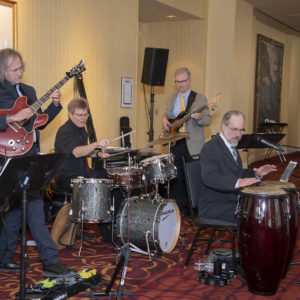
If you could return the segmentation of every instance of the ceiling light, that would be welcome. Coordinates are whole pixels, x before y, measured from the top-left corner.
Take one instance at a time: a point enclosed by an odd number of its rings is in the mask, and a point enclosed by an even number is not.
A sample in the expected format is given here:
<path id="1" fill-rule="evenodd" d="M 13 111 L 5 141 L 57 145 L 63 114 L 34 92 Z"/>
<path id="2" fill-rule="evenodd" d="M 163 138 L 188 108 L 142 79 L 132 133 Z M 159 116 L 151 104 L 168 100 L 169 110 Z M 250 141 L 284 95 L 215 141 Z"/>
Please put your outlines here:
<path id="1" fill-rule="evenodd" d="M 174 15 L 169 15 L 165 17 L 172 19 L 176 18 L 176 16 Z"/>

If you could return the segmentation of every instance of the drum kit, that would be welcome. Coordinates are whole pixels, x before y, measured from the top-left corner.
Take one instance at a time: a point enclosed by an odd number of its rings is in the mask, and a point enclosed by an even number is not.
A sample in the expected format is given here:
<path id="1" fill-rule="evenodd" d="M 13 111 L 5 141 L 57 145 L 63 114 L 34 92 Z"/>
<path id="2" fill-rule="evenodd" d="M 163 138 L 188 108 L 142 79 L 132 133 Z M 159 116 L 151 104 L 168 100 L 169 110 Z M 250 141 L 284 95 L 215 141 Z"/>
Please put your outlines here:
<path id="1" fill-rule="evenodd" d="M 295 246 L 296 242 L 298 226 L 298 220 L 299 200 L 297 188 L 293 183 L 276 181 L 263 181 L 260 186 L 255 186 L 244 188 L 240 194 L 237 210 L 237 214 L 239 221 L 239 228 L 238 235 L 240 255 L 245 277 L 249 290 L 254 293 L 267 296 L 275 294 L 279 285 L 280 281 L 285 275 L 290 264 Z"/>
<path id="2" fill-rule="evenodd" d="M 168 253 L 172 251 L 177 243 L 179 236 L 181 222 L 179 209 L 175 201 L 169 198 L 170 186 L 170 181 L 177 176 L 177 171 L 174 165 L 174 158 L 172 154 L 160 154 L 142 160 L 131 167 L 128 161 L 128 166 L 107 168 L 108 179 L 86 178 L 79 177 L 72 180 L 73 192 L 70 215 L 71 221 L 79 223 L 112 223 L 112 241 L 120 249 L 123 247 L 129 246 L 132 251 L 148 255 L 151 263 L 152 251 L 156 253 Z M 114 198 L 112 191 L 119 188 L 125 196 L 116 215 L 115 212 Z M 160 184 L 167 184 L 167 191 L 168 199 L 162 198 L 157 191 Z M 167 143 L 166 138 L 156 143 Z M 180 137 L 172 137 L 172 141 Z M 187 135 L 180 135 L 181 139 Z"/>

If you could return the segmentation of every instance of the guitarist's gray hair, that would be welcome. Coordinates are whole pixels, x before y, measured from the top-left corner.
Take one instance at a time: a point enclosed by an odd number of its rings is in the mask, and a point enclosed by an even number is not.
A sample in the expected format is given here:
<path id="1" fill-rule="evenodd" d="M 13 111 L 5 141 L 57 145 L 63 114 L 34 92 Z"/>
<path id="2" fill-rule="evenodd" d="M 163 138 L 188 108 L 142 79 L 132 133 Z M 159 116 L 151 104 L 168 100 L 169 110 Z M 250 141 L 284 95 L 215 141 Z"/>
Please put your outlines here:
<path id="1" fill-rule="evenodd" d="M 175 76 L 179 75 L 180 74 L 186 73 L 188 77 L 189 80 L 191 78 L 191 74 L 188 68 L 184 67 L 182 67 L 175 70 Z"/>
<path id="2" fill-rule="evenodd" d="M 7 70 L 8 64 L 8 59 L 11 57 L 19 57 L 21 61 L 23 69 L 24 71 L 25 65 L 23 59 L 20 53 L 17 51 L 13 49 L 9 48 L 5 48 L 5 49 L 0 50 L 0 83 L 3 84 Z"/>

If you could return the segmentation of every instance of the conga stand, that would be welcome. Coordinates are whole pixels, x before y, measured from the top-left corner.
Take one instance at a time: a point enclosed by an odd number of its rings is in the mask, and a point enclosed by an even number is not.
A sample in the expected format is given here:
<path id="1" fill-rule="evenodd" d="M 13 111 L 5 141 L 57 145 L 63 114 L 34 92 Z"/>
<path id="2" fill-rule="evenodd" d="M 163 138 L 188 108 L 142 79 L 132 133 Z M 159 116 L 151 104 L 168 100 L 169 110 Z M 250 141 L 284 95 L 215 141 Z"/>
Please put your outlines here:
<path id="1" fill-rule="evenodd" d="M 20 284 L 19 299 L 25 299 L 26 269 L 25 261 L 26 253 L 26 223 L 27 217 L 26 213 L 27 209 L 27 190 L 36 191 L 44 188 L 49 182 L 53 175 L 55 168 L 60 161 L 62 154 L 50 154 L 46 155 L 37 155 L 12 158 L 8 160 L 2 169 L 0 179 L 0 187 L 1 193 L 4 198 L 10 199 L 11 195 L 22 194 L 21 206 L 22 212 L 22 224 L 21 247 L 21 257 L 20 280 Z M 35 180 L 33 183 L 33 177 Z"/>

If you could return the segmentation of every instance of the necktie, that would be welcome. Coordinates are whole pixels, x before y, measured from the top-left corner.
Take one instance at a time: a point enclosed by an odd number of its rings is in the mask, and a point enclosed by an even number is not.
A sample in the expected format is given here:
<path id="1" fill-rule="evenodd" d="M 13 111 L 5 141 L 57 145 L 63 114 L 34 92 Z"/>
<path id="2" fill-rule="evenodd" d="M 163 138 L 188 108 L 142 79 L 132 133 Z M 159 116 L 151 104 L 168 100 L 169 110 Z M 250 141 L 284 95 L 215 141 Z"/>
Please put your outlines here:
<path id="1" fill-rule="evenodd" d="M 234 159 L 237 163 L 237 160 L 238 156 L 237 151 L 235 147 L 231 146 L 232 154 L 234 158 Z"/>
<path id="2" fill-rule="evenodd" d="M 184 111 L 185 111 L 184 96 L 184 94 L 181 94 L 181 112 Z M 185 124 L 183 124 L 183 125 L 179 130 L 179 132 L 185 132 Z"/>

